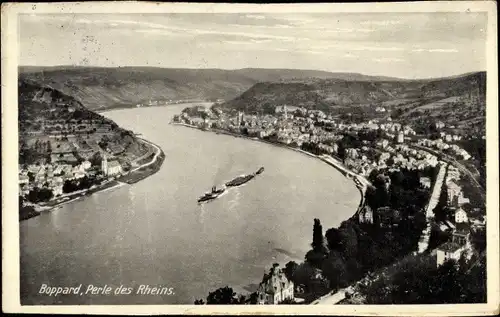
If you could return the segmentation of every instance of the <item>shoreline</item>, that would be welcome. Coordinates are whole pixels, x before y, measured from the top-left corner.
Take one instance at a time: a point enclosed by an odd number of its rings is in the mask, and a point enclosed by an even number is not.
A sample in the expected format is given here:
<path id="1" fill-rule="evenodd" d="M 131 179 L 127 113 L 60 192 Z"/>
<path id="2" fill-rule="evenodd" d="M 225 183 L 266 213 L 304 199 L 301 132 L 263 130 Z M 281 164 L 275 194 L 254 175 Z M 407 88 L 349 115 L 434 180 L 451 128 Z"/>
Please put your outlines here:
<path id="1" fill-rule="evenodd" d="M 149 105 L 139 106 L 141 107 L 133 106 L 119 106 L 102 109 L 96 109 L 91 111 L 93 111 L 100 114 L 111 111 L 124 110 L 131 109 L 152 108 L 157 107 L 161 107 L 174 106 L 186 104 L 201 103 L 212 103 L 214 102 L 206 101 L 185 101 L 187 102 L 173 103 L 169 104 Z"/>
<path id="2" fill-rule="evenodd" d="M 126 185 L 131 185 L 147 178 L 158 172 L 163 164 L 165 157 L 163 150 L 157 145 L 145 139 L 137 137 L 141 141 L 146 143 L 156 149 L 155 154 L 151 161 L 145 163 L 140 166 L 135 168 L 126 174 L 108 181 L 95 187 L 74 193 L 68 193 L 67 195 L 39 205 L 31 205 L 34 211 L 23 216 L 19 215 L 19 222 L 34 218 L 40 215 L 44 212 L 49 212 L 58 208 L 87 196 L 108 191 Z M 154 165 L 157 164 L 153 169 L 150 169 L 150 165 Z"/>

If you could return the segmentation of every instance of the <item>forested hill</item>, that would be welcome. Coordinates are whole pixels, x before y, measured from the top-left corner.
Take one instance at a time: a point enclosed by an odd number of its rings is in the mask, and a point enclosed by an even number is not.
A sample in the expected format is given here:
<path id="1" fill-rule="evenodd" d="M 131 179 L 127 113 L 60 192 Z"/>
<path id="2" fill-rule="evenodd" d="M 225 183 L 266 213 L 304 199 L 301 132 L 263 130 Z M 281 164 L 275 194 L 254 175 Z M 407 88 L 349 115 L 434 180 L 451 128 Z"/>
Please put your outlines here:
<path id="1" fill-rule="evenodd" d="M 81 102 L 88 108 L 96 110 L 125 105 L 132 106 L 139 103 L 145 103 L 151 100 L 208 100 L 223 99 L 228 100 L 236 97 L 257 83 L 265 81 L 299 80 L 309 78 L 334 78 L 346 80 L 366 80 L 370 81 L 391 80 L 398 80 L 394 78 L 371 76 L 353 73 L 336 73 L 312 70 L 280 69 L 258 69 L 250 68 L 235 70 L 209 69 L 183 69 L 144 67 L 127 67 L 111 68 L 89 67 L 60 66 L 54 67 L 42 67 L 24 66 L 19 69 L 20 79 L 28 79 L 41 85 L 51 87 L 74 97 Z"/>

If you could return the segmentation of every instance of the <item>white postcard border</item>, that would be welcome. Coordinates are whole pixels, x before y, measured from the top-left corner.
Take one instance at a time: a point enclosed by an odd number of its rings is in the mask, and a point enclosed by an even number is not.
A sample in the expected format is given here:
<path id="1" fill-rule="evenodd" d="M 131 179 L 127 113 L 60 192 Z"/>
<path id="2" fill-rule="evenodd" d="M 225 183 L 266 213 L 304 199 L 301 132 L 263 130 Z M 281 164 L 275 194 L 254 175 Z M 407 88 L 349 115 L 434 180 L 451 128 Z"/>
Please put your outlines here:
<path id="1" fill-rule="evenodd" d="M 2 192 L 2 250 L 2 299 L 4 312 L 87 314 L 234 314 L 248 313 L 261 314 L 292 314 L 299 315 L 308 314 L 331 315 L 377 315 L 438 316 L 489 315 L 499 312 L 499 296 L 500 292 L 499 263 L 498 130 L 498 91 L 497 28 L 496 3 L 492 1 L 441 1 L 384 3 L 322 4 L 234 4 L 164 3 L 138 2 L 37 3 L 18 3 L 2 4 Z M 229 12 L 275 13 L 308 12 L 329 12 L 336 13 L 359 12 L 474 12 L 483 11 L 488 13 L 487 68 L 487 191 L 487 304 L 408 305 L 289 305 L 270 306 L 264 305 L 114 305 L 99 306 L 95 305 L 81 306 L 20 306 L 18 199 L 17 200 L 18 182 L 17 168 L 18 164 L 17 88 L 18 58 L 18 15 L 34 13 L 137 13 L 198 12 L 202 13 Z"/>

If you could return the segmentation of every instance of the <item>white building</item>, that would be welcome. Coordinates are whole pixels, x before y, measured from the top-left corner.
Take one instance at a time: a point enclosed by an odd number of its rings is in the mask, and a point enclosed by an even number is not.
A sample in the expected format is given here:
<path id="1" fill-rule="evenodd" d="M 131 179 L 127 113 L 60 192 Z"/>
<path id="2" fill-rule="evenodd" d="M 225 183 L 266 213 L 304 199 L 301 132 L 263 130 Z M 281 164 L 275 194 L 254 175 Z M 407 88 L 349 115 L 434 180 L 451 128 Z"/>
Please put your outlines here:
<path id="1" fill-rule="evenodd" d="M 91 162 L 87 160 L 83 162 L 82 161 L 81 165 L 84 170 L 86 170 L 90 168 L 91 166 Z"/>
<path id="2" fill-rule="evenodd" d="M 459 244 L 454 242 L 448 242 L 437 248 L 436 255 L 437 267 L 441 266 L 446 260 L 452 259 L 457 261 L 459 260 L 462 253 L 465 249 L 465 246 Z"/>
<path id="3" fill-rule="evenodd" d="M 397 136 L 397 143 L 404 143 L 404 134 L 403 132 L 399 132 Z"/>
<path id="4" fill-rule="evenodd" d="M 455 212 L 455 223 L 463 223 L 468 222 L 468 218 L 467 214 L 462 208 L 458 208 Z"/>
<path id="5" fill-rule="evenodd" d="M 115 160 L 113 161 L 108 162 L 106 156 L 104 156 L 101 163 L 101 169 L 103 174 L 107 176 L 115 175 L 120 173 L 122 172 L 122 168 L 119 162 Z"/>
<path id="6" fill-rule="evenodd" d="M 20 175 L 19 178 L 19 183 L 20 185 L 24 184 L 28 184 L 29 182 L 29 177 L 26 175 Z"/>
<path id="7" fill-rule="evenodd" d="M 431 179 L 428 177 L 421 177 L 420 180 L 420 184 L 425 188 L 430 188 L 431 186 Z"/>
<path id="8" fill-rule="evenodd" d="M 358 157 L 358 151 L 354 148 L 347 148 L 345 152 L 346 156 L 350 158 L 355 159 Z"/>
<path id="9" fill-rule="evenodd" d="M 258 296 L 258 304 L 278 304 L 282 302 L 287 299 L 292 300 L 294 299 L 294 283 L 287 278 L 282 270 L 280 269 L 278 264 L 274 264 L 269 274 L 265 274 L 261 283 L 260 284 L 257 292 Z"/>
<path id="10" fill-rule="evenodd" d="M 57 185 L 52 188 L 52 192 L 54 196 L 58 196 L 63 194 L 63 185 L 61 184 L 59 184 Z"/>
<path id="11" fill-rule="evenodd" d="M 119 174 L 122 172 L 122 168 L 119 162 L 117 161 L 111 161 L 108 163 L 107 174 L 105 175 L 114 175 Z"/>
<path id="12" fill-rule="evenodd" d="M 373 212 L 371 208 L 367 205 L 358 213 L 359 223 L 373 223 Z"/>

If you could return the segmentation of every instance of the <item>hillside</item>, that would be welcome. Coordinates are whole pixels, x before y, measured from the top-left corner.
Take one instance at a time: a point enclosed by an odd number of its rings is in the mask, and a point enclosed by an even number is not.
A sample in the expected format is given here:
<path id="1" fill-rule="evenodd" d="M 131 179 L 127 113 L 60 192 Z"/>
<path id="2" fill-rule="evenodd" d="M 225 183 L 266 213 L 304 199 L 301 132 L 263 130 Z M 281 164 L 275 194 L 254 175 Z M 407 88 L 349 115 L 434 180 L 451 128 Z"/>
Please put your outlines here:
<path id="1" fill-rule="evenodd" d="M 127 164 L 136 157 L 143 155 L 148 150 L 131 132 L 121 128 L 111 120 L 89 110 L 72 97 L 50 87 L 41 86 L 36 83 L 21 79 L 18 83 L 19 153 L 19 161 L 23 164 L 42 164 L 48 162 L 55 163 L 66 160 L 70 157 L 76 161 L 83 161 L 91 158 L 100 153 L 108 152 Z"/>
<path id="2" fill-rule="evenodd" d="M 321 110 L 343 116 L 349 113 L 358 116 L 360 120 L 373 117 L 390 116 L 410 123 L 427 124 L 429 118 L 442 121 L 450 125 L 462 128 L 472 128 L 484 131 L 485 123 L 486 72 L 481 72 L 439 79 L 417 80 L 357 80 L 323 79 L 292 80 L 277 82 L 264 82 L 256 84 L 236 98 L 221 104 L 223 108 L 251 113 L 273 113 L 276 106 L 283 105 Z"/>
<path id="3" fill-rule="evenodd" d="M 274 112 L 275 107 L 282 105 L 297 106 L 328 111 L 335 115 L 354 116 L 359 120 L 373 116 L 389 116 L 425 127 L 430 119 L 437 120 L 463 128 L 471 128 L 477 132 L 484 131 L 486 72 L 480 72 L 442 78 L 413 80 L 376 76 L 370 76 L 354 73 L 336 73 L 312 70 L 282 69 L 260 69 L 250 68 L 235 70 L 209 69 L 185 69 L 142 67 L 126 67 L 112 68 L 63 66 L 47 67 L 26 67 L 20 67 L 20 79 L 30 81 L 42 86 L 50 87 L 74 98 L 90 110 L 101 110 L 117 107 L 131 107 L 137 104 L 144 104 L 152 100 L 161 104 L 185 100 L 228 100 L 221 105 L 228 109 L 239 110 L 249 113 Z M 383 111 L 376 111 L 377 107 L 383 107 Z"/>
<path id="4" fill-rule="evenodd" d="M 134 106 L 139 103 L 146 103 L 150 100 L 156 100 L 161 103 L 171 100 L 184 100 L 231 99 L 236 97 L 257 83 L 265 81 L 275 81 L 313 78 L 334 78 L 348 80 L 367 80 L 371 81 L 392 80 L 389 78 L 347 73 L 337 73 L 309 70 L 281 69 L 249 69 L 232 70 L 210 69 L 172 69 L 148 67 L 130 67 L 110 68 L 65 66 L 43 67 L 24 66 L 19 69 L 20 79 L 33 81 L 41 85 L 51 87 L 74 97 L 88 108 L 97 110 L 120 106 Z"/>

